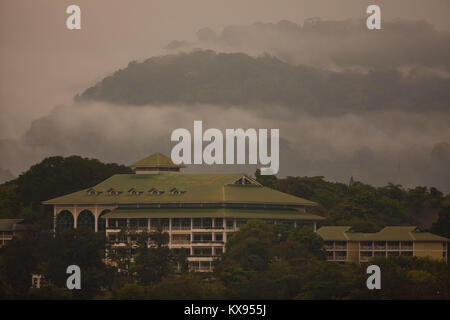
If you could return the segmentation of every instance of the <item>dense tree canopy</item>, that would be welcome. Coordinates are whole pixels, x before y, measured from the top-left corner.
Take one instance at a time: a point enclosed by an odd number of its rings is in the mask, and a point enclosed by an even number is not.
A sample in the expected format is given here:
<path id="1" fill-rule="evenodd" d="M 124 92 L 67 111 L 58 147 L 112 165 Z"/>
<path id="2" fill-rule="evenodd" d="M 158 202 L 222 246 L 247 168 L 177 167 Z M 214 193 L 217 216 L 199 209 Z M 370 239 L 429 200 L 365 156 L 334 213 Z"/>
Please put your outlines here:
<path id="1" fill-rule="evenodd" d="M 258 170 L 255 177 L 264 185 L 291 194 L 317 202 L 319 206 L 311 210 L 317 213 L 323 215 L 327 218 L 326 223 L 332 225 L 349 225 L 363 232 L 375 232 L 387 225 L 416 225 L 425 229 L 429 229 L 434 221 L 439 217 L 438 224 L 443 227 L 434 226 L 433 230 L 444 236 L 448 230 L 448 218 L 450 195 L 445 196 L 438 189 L 419 186 L 411 189 L 404 188 L 400 185 L 389 184 L 383 187 L 375 187 L 359 182 L 352 181 L 348 184 L 327 181 L 322 177 L 295 177 L 277 178 L 273 176 L 261 176 Z M 447 231 L 442 230 L 447 227 Z"/>
<path id="2" fill-rule="evenodd" d="M 45 223 L 49 223 L 48 215 L 50 208 L 49 206 L 45 207 L 41 205 L 42 201 L 90 187 L 95 185 L 115 174 L 122 173 L 132 173 L 131 168 L 116 164 L 105 164 L 95 159 L 83 158 L 79 156 L 64 157 L 56 156 L 47 158 L 40 162 L 30 167 L 30 169 L 23 173 L 16 179 L 10 181 L 4 184 L 0 185 L 0 218 L 25 218 L 31 222 L 41 222 L 46 219 Z"/>
<path id="3" fill-rule="evenodd" d="M 378 264 L 383 271 L 383 289 L 375 292 L 367 290 L 365 283 L 367 276 L 364 264 L 338 264 L 325 261 L 322 239 L 308 228 L 298 229 L 286 224 L 275 224 L 251 220 L 228 240 L 225 253 L 215 263 L 214 273 L 194 274 L 187 272 L 186 255 L 173 253 L 167 246 L 167 235 L 161 231 L 140 235 L 135 259 L 131 260 L 128 248 L 112 256 L 115 264 L 105 265 L 105 236 L 82 228 L 59 233 L 54 238 L 48 225 L 36 223 L 23 237 L 18 237 L 0 250 L 0 298 L 67 299 L 87 298 L 112 299 L 166 299 L 170 298 L 189 299 L 412 299 L 450 299 L 450 269 L 445 263 L 413 257 L 386 258 L 376 257 L 368 262 Z M 437 218 L 431 231 L 449 237 L 449 198 L 434 188 L 417 187 L 412 189 L 390 184 L 384 187 L 373 187 L 353 180 L 349 185 L 325 181 L 322 177 L 289 177 L 282 179 L 271 176 L 262 176 L 256 171 L 256 178 L 267 186 L 318 202 L 319 206 L 313 209 L 316 213 L 324 215 L 328 224 L 351 225 L 363 231 L 374 231 L 383 226 L 421 223 L 434 214 Z M 32 222 L 40 222 L 39 216 L 46 216 L 40 202 L 46 199 L 93 185 L 115 173 L 130 172 L 129 168 L 116 165 L 103 165 L 99 161 L 74 157 L 52 157 L 34 166 L 17 179 L 0 186 L 0 202 L 2 217 L 23 217 Z M 72 264 L 78 264 L 83 271 L 81 292 L 72 292 L 65 289 L 66 267 Z M 48 283 L 40 290 L 29 289 L 33 273 L 44 274 Z M 146 241 L 152 241 L 156 247 L 147 248 Z"/>

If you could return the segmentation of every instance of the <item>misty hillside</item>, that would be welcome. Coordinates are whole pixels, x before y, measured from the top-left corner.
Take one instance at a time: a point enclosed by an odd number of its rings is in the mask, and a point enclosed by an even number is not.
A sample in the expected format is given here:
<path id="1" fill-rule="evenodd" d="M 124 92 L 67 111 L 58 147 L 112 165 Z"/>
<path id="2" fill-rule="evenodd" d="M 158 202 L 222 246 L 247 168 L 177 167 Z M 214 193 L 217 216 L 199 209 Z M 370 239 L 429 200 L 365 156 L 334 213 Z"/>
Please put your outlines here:
<path id="1" fill-rule="evenodd" d="M 450 97 L 450 79 L 425 76 L 404 76 L 396 71 L 372 71 L 367 74 L 351 72 L 337 72 L 325 71 L 306 66 L 293 66 L 271 56 L 252 57 L 241 53 L 218 53 L 209 50 L 154 57 L 141 63 L 131 62 L 125 69 L 117 71 L 83 93 L 77 100 L 91 100 L 119 104 L 143 105 L 150 104 L 182 103 L 189 104 L 199 103 L 229 105 L 268 105 L 282 105 L 318 114 L 339 114 L 345 112 L 352 112 L 388 109 L 404 109 L 418 111 L 447 110 Z"/>
<path id="2" fill-rule="evenodd" d="M 132 62 L 122 70 L 110 69 L 111 75 L 77 94 L 75 104 L 58 107 L 31 122 L 30 126 L 20 138 L 0 140 L 0 168 L 9 169 L 16 176 L 32 164 L 47 156 L 79 154 L 117 163 L 129 163 L 148 154 L 149 149 L 169 153 L 171 149 L 170 134 L 176 128 L 190 128 L 194 120 L 202 120 L 210 128 L 280 128 L 280 175 L 323 176 L 334 181 L 347 182 L 351 176 L 376 186 L 383 186 L 390 182 L 408 187 L 423 185 L 450 192 L 450 125 L 449 99 L 450 93 L 450 34 L 435 29 L 430 23 L 417 21 L 385 21 L 381 32 L 369 32 L 360 25 L 361 21 L 327 21 L 313 18 L 300 25 L 287 21 L 226 27 L 217 33 L 207 28 L 200 29 L 197 42 L 175 41 L 167 48 L 172 54 L 152 57 L 144 61 Z M 251 167 L 239 167 L 215 166 L 196 166 L 190 169 L 197 172 L 238 170 L 249 173 L 255 170 Z"/>
<path id="3" fill-rule="evenodd" d="M 248 25 L 234 25 L 226 26 L 222 31 L 217 33 L 209 28 L 202 28 L 197 33 L 197 41 L 193 42 L 181 41 L 173 41 L 165 48 L 171 52 L 196 48 L 204 48 L 225 52 L 241 52 L 252 55 L 268 53 L 292 64 L 304 64 L 332 70 L 354 69 L 363 70 L 386 68 L 403 69 L 419 69 L 430 72 L 432 69 L 437 75 L 450 71 L 450 33 L 439 31 L 429 22 L 409 20 L 383 21 L 381 31 L 368 30 L 365 25 L 365 20 L 351 20 L 333 21 L 314 18 L 307 19 L 301 24 L 285 20 L 275 23 L 263 23 L 259 22 Z"/>

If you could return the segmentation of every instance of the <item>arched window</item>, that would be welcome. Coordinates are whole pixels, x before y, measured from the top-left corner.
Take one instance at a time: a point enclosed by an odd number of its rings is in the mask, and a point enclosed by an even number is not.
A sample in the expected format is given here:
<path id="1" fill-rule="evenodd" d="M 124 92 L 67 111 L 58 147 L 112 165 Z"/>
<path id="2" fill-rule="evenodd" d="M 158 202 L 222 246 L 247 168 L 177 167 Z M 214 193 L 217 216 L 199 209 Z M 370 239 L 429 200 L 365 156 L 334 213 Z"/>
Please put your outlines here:
<path id="1" fill-rule="evenodd" d="M 102 211 L 98 218 L 98 232 L 103 232 L 103 234 L 106 230 L 106 219 L 101 216 L 103 216 L 108 213 L 112 211 L 108 209 L 106 209 Z"/>
<path id="2" fill-rule="evenodd" d="M 67 210 L 63 210 L 57 215 L 57 219 L 56 226 L 57 232 L 74 228 L 74 220 L 73 216 L 71 212 Z"/>
<path id="3" fill-rule="evenodd" d="M 77 228 L 90 228 L 91 230 L 95 230 L 95 218 L 91 211 L 87 210 L 83 210 L 83 211 L 79 213 L 77 220 Z"/>

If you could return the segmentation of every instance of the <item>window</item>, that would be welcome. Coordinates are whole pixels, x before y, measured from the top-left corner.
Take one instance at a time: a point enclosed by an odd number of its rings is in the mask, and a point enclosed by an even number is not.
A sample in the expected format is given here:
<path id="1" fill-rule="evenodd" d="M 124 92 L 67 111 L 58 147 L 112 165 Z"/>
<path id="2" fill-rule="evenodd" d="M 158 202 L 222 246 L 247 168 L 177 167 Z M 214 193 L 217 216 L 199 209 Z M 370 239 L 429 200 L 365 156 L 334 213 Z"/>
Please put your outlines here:
<path id="1" fill-rule="evenodd" d="M 148 219 L 144 218 L 140 218 L 136 220 L 138 220 L 138 227 L 143 228 L 147 228 L 148 226 Z"/>
<path id="2" fill-rule="evenodd" d="M 335 249 L 346 249 L 347 245 L 347 242 L 343 241 L 336 241 L 335 244 Z"/>
<path id="3" fill-rule="evenodd" d="M 372 242 L 368 241 L 362 241 L 360 244 L 361 249 L 364 250 L 372 250 Z"/>
<path id="4" fill-rule="evenodd" d="M 108 227 L 117 227 L 117 219 L 111 218 L 112 219 L 108 219 Z"/>
<path id="5" fill-rule="evenodd" d="M 226 228 L 229 229 L 233 229 L 234 225 L 234 220 L 232 219 L 227 219 L 226 222 Z"/>
<path id="6" fill-rule="evenodd" d="M 221 248 L 215 248 L 215 255 L 221 255 L 223 253 L 223 249 Z"/>
<path id="7" fill-rule="evenodd" d="M 212 234 L 194 234 L 194 242 L 211 242 L 212 240 Z"/>
<path id="8" fill-rule="evenodd" d="M 194 255 L 197 256 L 212 256 L 212 248 L 194 248 Z"/>
<path id="9" fill-rule="evenodd" d="M 127 225 L 127 219 L 123 218 L 119 218 L 118 217 L 117 222 L 118 227 L 126 227 Z"/>
<path id="10" fill-rule="evenodd" d="M 214 224 L 216 229 L 222 229 L 223 227 L 223 219 L 221 218 L 215 218 L 214 220 Z"/>
<path id="11" fill-rule="evenodd" d="M 128 191 L 129 195 L 130 195 L 134 196 L 139 195 L 143 193 L 142 191 L 139 191 L 133 188 L 129 190 Z"/>
<path id="12" fill-rule="evenodd" d="M 391 250 L 398 250 L 399 248 L 399 241 L 388 241 L 387 244 L 387 248 Z"/>
<path id="13" fill-rule="evenodd" d="M 223 241 L 223 235 L 221 234 L 216 234 L 215 236 L 215 240 L 218 241 Z"/>
<path id="14" fill-rule="evenodd" d="M 400 242 L 401 250 L 412 250 L 413 248 L 413 242 L 411 241 L 402 241 Z"/>
<path id="15" fill-rule="evenodd" d="M 179 195 L 185 192 L 183 191 L 181 191 L 176 188 L 174 188 L 170 190 L 170 193 L 173 195 Z"/>
<path id="16" fill-rule="evenodd" d="M 138 222 L 137 219 L 135 219 L 131 218 L 130 221 L 130 226 L 131 228 L 135 228 L 138 226 Z"/>
<path id="17" fill-rule="evenodd" d="M 325 241 L 325 243 L 324 243 L 326 247 L 331 247 L 332 249 L 333 245 L 333 241 Z"/>
<path id="18" fill-rule="evenodd" d="M 374 244 L 375 249 L 384 249 L 386 245 L 387 244 L 383 241 L 375 241 Z"/>
<path id="19" fill-rule="evenodd" d="M 233 182 L 234 185 L 245 185 L 262 186 L 258 182 L 246 176 L 243 176 Z"/>
<path id="20" fill-rule="evenodd" d="M 239 185 L 249 185 L 254 184 L 246 177 L 244 176 L 240 178 L 234 182 L 234 184 Z"/>
<path id="21" fill-rule="evenodd" d="M 212 228 L 212 219 L 210 218 L 202 218 L 202 224 L 203 228 L 208 229 Z"/>
<path id="22" fill-rule="evenodd" d="M 154 188 L 151 188 L 148 192 L 149 194 L 154 195 L 160 195 L 164 193 L 164 191 L 161 191 Z"/>

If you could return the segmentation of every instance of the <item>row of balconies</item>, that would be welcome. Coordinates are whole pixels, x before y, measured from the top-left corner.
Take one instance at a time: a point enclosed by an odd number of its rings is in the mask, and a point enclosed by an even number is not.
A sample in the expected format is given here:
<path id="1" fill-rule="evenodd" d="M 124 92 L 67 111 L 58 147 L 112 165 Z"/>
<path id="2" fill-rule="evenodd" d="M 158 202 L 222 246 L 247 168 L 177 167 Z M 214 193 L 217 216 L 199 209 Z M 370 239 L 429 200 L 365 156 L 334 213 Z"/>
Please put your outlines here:
<path id="1" fill-rule="evenodd" d="M 379 250 L 383 251 L 387 250 L 398 251 L 411 251 L 413 250 L 413 246 L 412 245 L 410 246 L 401 246 L 403 247 L 395 246 L 372 246 L 361 246 L 360 249 L 362 251 L 374 251 Z"/>
<path id="2" fill-rule="evenodd" d="M 404 250 L 408 251 L 413 250 L 413 246 L 412 242 L 409 242 L 401 244 L 397 242 L 397 244 L 389 244 L 384 243 L 382 244 L 378 242 L 372 243 L 369 245 L 361 241 L 359 248 L 364 251 L 383 250 Z M 323 247 L 327 250 L 347 250 L 347 244 L 340 241 L 339 242 L 327 241 Z"/>
<path id="3" fill-rule="evenodd" d="M 190 245 L 201 244 L 222 245 L 224 245 L 225 242 L 222 240 L 173 240 L 168 244 L 176 244 L 174 245 L 183 244 Z M 129 244 L 132 246 L 137 246 L 137 242 L 135 241 L 131 241 L 129 242 L 121 240 L 113 240 L 108 242 L 112 245 L 119 246 L 127 246 L 125 245 Z M 152 242 L 149 242 L 149 245 L 152 245 Z"/>
<path id="4" fill-rule="evenodd" d="M 216 226 L 193 226 L 192 228 L 189 226 L 184 226 L 180 227 L 174 226 L 170 229 L 169 226 L 162 226 L 161 229 L 166 232 L 171 231 L 185 231 L 206 230 L 236 230 L 240 228 L 228 227 L 227 228 Z M 148 231 L 148 227 L 123 227 L 109 226 L 108 225 L 107 230 L 113 231 L 111 230 L 121 230 L 122 228 L 127 230 L 138 231 Z M 152 227 L 151 226 L 150 231 L 157 231 L 157 227 Z"/>

